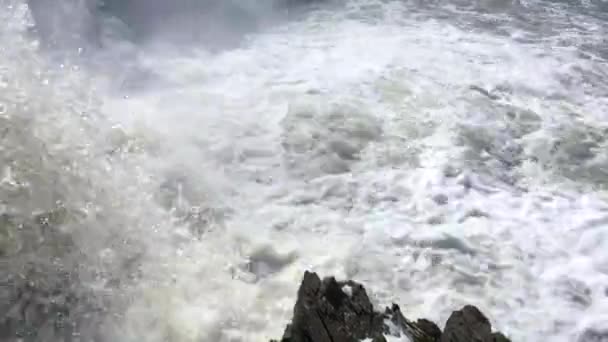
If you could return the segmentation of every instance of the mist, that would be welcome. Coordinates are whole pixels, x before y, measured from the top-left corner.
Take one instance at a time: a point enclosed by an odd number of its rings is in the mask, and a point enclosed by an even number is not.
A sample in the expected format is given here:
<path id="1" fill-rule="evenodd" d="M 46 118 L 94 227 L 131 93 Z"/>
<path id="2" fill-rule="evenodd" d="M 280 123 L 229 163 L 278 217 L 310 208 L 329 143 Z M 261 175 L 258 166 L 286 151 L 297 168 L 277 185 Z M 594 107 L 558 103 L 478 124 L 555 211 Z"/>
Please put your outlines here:
<path id="1" fill-rule="evenodd" d="M 152 0 L 104 0 L 62 0 L 56 1 L 28 0 L 35 25 L 35 33 L 41 40 L 43 45 L 55 49 L 83 49 L 92 50 L 108 48 L 117 40 L 124 40 L 137 44 L 157 43 L 161 41 L 166 44 L 189 45 L 194 44 L 201 45 L 210 50 L 219 50 L 237 46 L 246 35 L 280 22 L 304 10 L 306 5 L 321 2 L 314 0 L 265 0 L 261 1 L 209 0 L 180 0 L 174 1 Z"/>

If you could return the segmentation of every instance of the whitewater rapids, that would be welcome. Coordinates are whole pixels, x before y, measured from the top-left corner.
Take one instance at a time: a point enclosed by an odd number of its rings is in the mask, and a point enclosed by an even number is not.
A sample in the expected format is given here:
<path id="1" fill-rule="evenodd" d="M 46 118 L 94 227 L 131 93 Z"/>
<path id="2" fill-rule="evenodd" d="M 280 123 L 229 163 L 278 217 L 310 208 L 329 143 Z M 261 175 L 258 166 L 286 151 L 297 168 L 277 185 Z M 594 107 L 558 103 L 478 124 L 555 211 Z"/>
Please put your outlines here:
<path id="1" fill-rule="evenodd" d="M 127 38 L 110 17 L 100 23 L 104 41 L 93 49 L 69 46 L 58 54 L 36 35 L 31 11 L 24 1 L 0 0 L 0 215 L 26 217 L 63 210 L 58 230 L 71 241 L 69 253 L 43 232 L 29 232 L 0 220 L 0 253 L 3 278 L 12 279 L 32 265 L 45 269 L 42 279 L 54 277 L 55 265 L 75 270 L 78 288 L 105 310 L 89 328 L 100 341 L 132 342 L 263 341 L 280 336 L 290 316 L 300 278 L 306 269 L 364 283 L 379 306 L 397 301 L 409 317 L 425 317 L 443 324 L 451 311 L 469 303 L 478 306 L 496 326 L 515 341 L 594 341 L 593 336 L 608 336 L 608 127 L 608 9 L 603 1 L 406 1 L 357 0 L 315 5 L 287 18 L 279 12 L 261 16 L 261 24 L 236 35 L 229 46 L 209 47 L 206 39 L 175 42 L 163 34 L 180 21 L 169 22 L 142 40 Z M 5 287 L 0 297 L 11 301 Z"/>

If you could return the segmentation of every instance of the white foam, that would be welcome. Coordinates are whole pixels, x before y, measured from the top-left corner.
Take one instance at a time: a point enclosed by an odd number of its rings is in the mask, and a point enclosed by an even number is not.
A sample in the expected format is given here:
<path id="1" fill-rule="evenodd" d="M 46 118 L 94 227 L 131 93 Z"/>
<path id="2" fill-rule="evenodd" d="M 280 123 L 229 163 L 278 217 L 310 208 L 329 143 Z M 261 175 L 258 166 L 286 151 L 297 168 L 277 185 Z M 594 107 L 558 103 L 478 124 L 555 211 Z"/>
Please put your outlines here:
<path id="1" fill-rule="evenodd" d="M 349 285 L 344 285 L 342 288 L 342 290 L 347 296 L 352 297 L 353 293 L 352 292 L 353 290 L 351 286 Z"/>
<path id="2" fill-rule="evenodd" d="M 91 192 L 98 197 L 117 226 L 148 246 L 141 268 L 146 277 L 131 290 L 122 328 L 126 340 L 163 341 L 167 336 L 176 341 L 263 341 L 279 336 L 291 314 L 298 284 L 304 269 L 364 282 L 378 304 L 401 303 L 410 318 L 427 317 L 443 324 L 450 312 L 467 303 L 478 305 L 501 330 L 518 340 L 570 341 L 586 327 L 588 319 L 606 310 L 607 256 L 606 196 L 599 188 L 606 155 L 601 140 L 591 151 L 591 159 L 578 159 L 581 135 L 592 140 L 589 126 L 599 125 L 608 105 L 595 95 L 607 89 L 586 90 L 563 87 L 563 77 L 578 77 L 580 70 L 608 71 L 604 65 L 540 43 L 528 45 L 486 31 L 461 29 L 441 20 L 431 20 L 406 2 L 352 1 L 350 9 L 314 12 L 309 17 L 252 36 L 243 47 L 213 55 L 201 50 L 182 55 L 178 52 L 143 51 L 139 65 L 158 74 L 158 83 L 116 98 L 111 81 L 89 80 L 103 106 L 100 127 L 80 134 L 72 116 L 38 125 L 48 141 L 64 128 L 66 144 L 87 144 L 86 176 L 97 183 Z M 109 122 L 119 123 L 135 153 L 108 161 L 97 152 L 108 148 Z M 573 303 L 563 291 L 565 277 L 577 280 L 589 289 L 590 307 Z M 522 166 L 505 166 L 506 152 L 498 148 L 509 144 L 522 146 Z M 300 173 L 289 172 L 290 147 L 305 150 L 297 165 Z M 324 169 L 336 154 L 342 163 L 347 151 L 356 151 L 343 168 Z M 333 106 L 358 109 L 336 121 L 328 108 Z M 163 207 L 156 198 L 162 185 L 176 199 Z M 474 85 L 492 90 L 502 98 L 494 101 L 468 88 Z M 310 107 L 309 116 L 296 116 L 294 105 Z M 196 206 L 200 209 L 199 222 L 184 214 Z M 571 148 L 552 153 L 556 139 Z M 362 5 L 372 3 L 378 13 L 371 17 Z M 456 178 L 445 173 L 447 167 L 463 170 Z M 441 192 L 449 201 L 440 204 L 432 198 Z M 68 102 L 70 98 L 60 92 L 54 99 Z M 585 125 L 571 113 L 584 117 Z"/>
<path id="3" fill-rule="evenodd" d="M 485 130 L 491 142 L 503 133 L 503 120 L 492 115 L 502 111 L 493 104 L 466 92 L 471 83 L 492 86 L 507 84 L 515 91 L 503 101 L 534 111 L 542 123 L 531 130 L 538 139 L 546 140 L 550 123 L 565 113 L 550 100 L 542 100 L 541 95 L 564 91 L 556 76 L 564 60 L 585 64 L 568 51 L 549 51 L 541 46 L 526 46 L 484 33 L 469 33 L 438 22 L 409 20 L 400 6 L 394 3 L 384 8 L 385 20 L 370 24 L 337 18 L 294 23 L 253 39 L 248 47 L 214 56 L 201 54 L 198 60 L 181 59 L 180 63 L 158 56 L 148 56 L 150 65 L 169 73 L 176 90 L 164 89 L 142 104 L 147 108 L 166 108 L 158 101 L 165 97 L 168 109 L 150 111 L 150 123 L 163 130 L 169 144 L 182 148 L 192 136 L 212 136 L 194 159 L 212 167 L 221 165 L 223 173 L 211 177 L 220 184 L 227 181 L 235 195 L 218 194 L 234 210 L 224 226 L 243 240 L 222 237 L 227 251 L 239 245 L 269 244 L 293 248 L 299 256 L 279 271 L 261 280 L 231 283 L 224 291 L 204 284 L 211 297 L 240 289 L 239 307 L 259 311 L 237 314 L 235 329 L 219 328 L 243 336 L 277 336 L 283 328 L 254 323 L 257 316 L 274 315 L 287 318 L 300 274 L 304 268 L 365 281 L 381 304 L 396 301 L 408 308 L 408 316 L 431 318 L 443 323 L 450 311 L 466 303 L 478 304 L 500 328 L 521 340 L 550 335 L 567 340 L 576 330 L 555 330 L 554 323 L 568 317 L 573 324 L 586 309 L 576 308 L 552 291 L 554 281 L 543 275 L 553 272 L 564 275 L 576 269 L 585 275 L 577 277 L 592 287 L 594 301 L 604 278 L 591 263 L 604 253 L 598 244 L 586 246 L 596 254 L 582 254 L 572 249 L 571 239 L 585 243 L 573 229 L 573 223 L 595 212 L 574 192 L 554 193 L 548 202 L 541 196 L 561 184 L 543 179 L 553 175 L 552 160 L 540 173 L 516 175 L 531 184 L 526 194 L 469 169 L 471 189 L 466 191 L 461 180 L 443 177 L 444 164 L 459 161 L 464 146 L 454 146 L 460 124 L 476 123 L 473 135 Z M 324 172 L 311 160 L 302 159 L 304 174 L 287 175 L 284 169 L 286 152 L 277 145 L 281 136 L 291 133 L 282 124 L 294 102 L 309 104 L 313 123 L 328 112 L 318 104 L 328 102 L 357 106 L 382 123 L 383 136 L 359 151 L 361 158 L 339 172 Z M 304 140 L 326 150 L 332 143 L 323 130 L 332 126 L 319 120 Z M 190 249 L 201 259 L 210 258 L 209 246 L 219 243 L 208 236 Z M 236 158 L 214 158 L 213 145 L 229 145 Z M 269 295 L 267 286 L 273 286 L 272 297 L 284 298 L 280 307 L 259 300 Z M 450 200 L 441 206 L 431 199 L 434 193 L 446 193 Z M 239 154 L 253 144 L 269 152 L 261 154 Z M 207 273 L 221 275 L 221 269 L 210 262 Z M 309 88 L 321 91 L 319 95 L 303 95 Z M 470 116 L 482 107 L 485 115 Z M 566 266 L 578 257 L 582 263 Z M 465 162 L 459 168 L 473 168 Z M 295 126 L 304 130 L 302 121 Z"/>

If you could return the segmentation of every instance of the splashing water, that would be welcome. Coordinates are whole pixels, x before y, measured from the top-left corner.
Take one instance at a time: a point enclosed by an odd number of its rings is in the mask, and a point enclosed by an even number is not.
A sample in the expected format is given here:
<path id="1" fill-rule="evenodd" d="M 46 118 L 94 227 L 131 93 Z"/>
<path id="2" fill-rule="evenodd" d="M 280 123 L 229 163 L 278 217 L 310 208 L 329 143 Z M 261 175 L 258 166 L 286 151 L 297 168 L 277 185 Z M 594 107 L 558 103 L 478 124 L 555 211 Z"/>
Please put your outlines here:
<path id="1" fill-rule="evenodd" d="M 233 12 L 213 12 L 233 40 L 209 34 L 207 25 L 179 25 L 179 19 L 155 22 L 137 7 L 108 9 L 111 13 L 94 14 L 98 27 L 75 39 L 59 40 L 43 33 L 35 1 L 0 0 L 2 25 L 0 32 L 0 268 L 2 340 L 63 341 L 66 333 L 74 339 L 101 341 L 264 341 L 280 335 L 289 317 L 300 278 L 305 269 L 366 283 L 378 305 L 399 302 L 410 317 L 427 317 L 443 324 L 449 312 L 466 303 L 477 305 L 514 341 L 593 341 L 608 332 L 608 123 L 607 14 L 604 2 L 414 1 L 355 0 L 312 6 L 289 14 L 268 4 L 240 8 L 256 24 L 233 30 Z M 189 10 L 192 18 L 206 18 L 198 8 Z M 38 311 L 32 301 L 50 309 Z"/>

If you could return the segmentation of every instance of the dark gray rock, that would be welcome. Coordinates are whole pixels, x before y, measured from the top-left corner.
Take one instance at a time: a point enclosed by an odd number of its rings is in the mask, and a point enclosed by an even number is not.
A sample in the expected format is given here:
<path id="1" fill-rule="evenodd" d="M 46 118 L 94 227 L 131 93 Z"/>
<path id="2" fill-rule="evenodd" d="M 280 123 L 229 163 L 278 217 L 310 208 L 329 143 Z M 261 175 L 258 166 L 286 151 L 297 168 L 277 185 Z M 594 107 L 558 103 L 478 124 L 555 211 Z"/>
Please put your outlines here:
<path id="1" fill-rule="evenodd" d="M 365 290 L 361 285 L 354 282 L 339 283 L 333 278 L 328 278 L 322 281 L 315 273 L 306 272 L 298 293 L 298 298 L 296 303 L 292 322 L 287 328 L 283 337 L 282 342 L 350 342 L 359 341 L 368 337 L 376 337 L 382 334 L 383 318 L 381 314 L 375 312 Z M 345 293 L 342 288 L 346 285 L 350 287 L 350 294 Z"/>
<path id="2" fill-rule="evenodd" d="M 439 342 L 441 335 L 441 329 L 434 323 L 425 319 L 420 319 L 415 322 L 409 321 L 402 313 L 399 306 L 393 303 L 392 307 L 385 310 L 385 316 L 389 318 L 393 325 L 397 327 L 399 331 L 388 331 L 389 334 L 399 337 L 403 334 L 409 337 L 409 339 L 415 342 Z"/>
<path id="3" fill-rule="evenodd" d="M 493 334 L 491 330 L 491 325 L 488 319 L 475 306 L 467 305 L 463 309 L 453 312 L 446 323 L 446 326 L 441 337 L 441 342 L 484 342 L 505 341 L 509 341 L 505 336 L 499 333 Z"/>
<path id="4" fill-rule="evenodd" d="M 505 335 L 500 332 L 494 332 L 496 333 L 492 333 L 492 341 L 495 342 L 510 342 L 510 338 L 509 340 Z"/>
<path id="5" fill-rule="evenodd" d="M 510 342 L 509 338 L 498 332 L 492 333 L 490 321 L 474 306 L 466 306 L 462 309 L 453 313 L 449 318 L 444 332 L 433 322 L 425 319 L 409 320 L 403 315 L 399 306 L 394 304 L 382 313 L 375 311 L 363 286 L 353 281 L 338 282 L 332 277 L 321 280 L 318 275 L 307 271 L 300 286 L 291 323 L 286 328 L 281 342 L 358 342 L 368 338 L 375 342 L 386 342 L 386 336 L 400 337 L 405 336 L 413 342 Z"/>
<path id="6" fill-rule="evenodd" d="M 433 322 L 426 319 L 418 319 L 416 322 L 416 326 L 427 335 L 433 339 L 433 341 L 439 341 L 442 333 L 439 327 Z"/>

